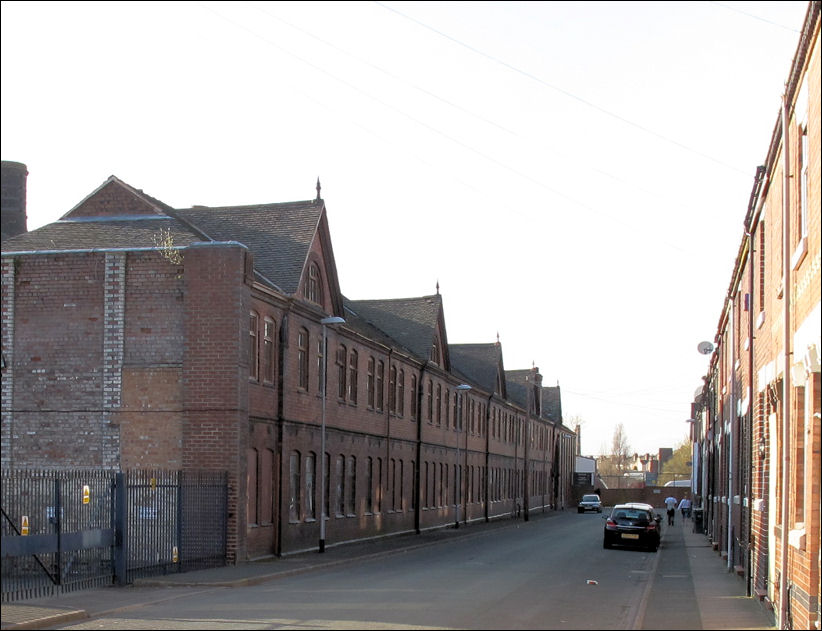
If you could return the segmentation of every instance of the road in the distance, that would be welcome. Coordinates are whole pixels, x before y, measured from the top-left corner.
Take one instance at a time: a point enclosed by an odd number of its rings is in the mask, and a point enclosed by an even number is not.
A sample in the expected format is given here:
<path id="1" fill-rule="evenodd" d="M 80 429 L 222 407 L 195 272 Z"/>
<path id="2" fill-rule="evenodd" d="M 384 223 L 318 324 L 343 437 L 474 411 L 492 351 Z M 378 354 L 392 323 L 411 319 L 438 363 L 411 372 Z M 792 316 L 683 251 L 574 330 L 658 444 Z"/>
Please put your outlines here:
<path id="1" fill-rule="evenodd" d="M 64 627 L 74 629 L 625 629 L 633 628 L 641 611 L 658 554 L 640 551 L 602 549 L 602 515 L 567 512 L 544 519 L 534 520 L 476 536 L 376 559 L 279 579 L 256 586 L 213 589 L 136 608 L 113 618 L 102 618 Z"/>

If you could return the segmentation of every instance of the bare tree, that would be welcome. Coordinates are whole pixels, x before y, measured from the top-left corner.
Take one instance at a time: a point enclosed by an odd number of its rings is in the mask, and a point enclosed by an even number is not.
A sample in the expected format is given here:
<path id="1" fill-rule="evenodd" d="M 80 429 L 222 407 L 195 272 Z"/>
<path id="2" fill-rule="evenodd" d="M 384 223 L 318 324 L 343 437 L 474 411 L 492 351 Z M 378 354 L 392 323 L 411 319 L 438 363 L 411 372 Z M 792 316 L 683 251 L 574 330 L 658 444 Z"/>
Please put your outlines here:
<path id="1" fill-rule="evenodd" d="M 631 454 L 631 450 L 623 424 L 621 423 L 615 427 L 611 447 L 611 455 L 612 461 L 620 474 L 627 470 Z"/>

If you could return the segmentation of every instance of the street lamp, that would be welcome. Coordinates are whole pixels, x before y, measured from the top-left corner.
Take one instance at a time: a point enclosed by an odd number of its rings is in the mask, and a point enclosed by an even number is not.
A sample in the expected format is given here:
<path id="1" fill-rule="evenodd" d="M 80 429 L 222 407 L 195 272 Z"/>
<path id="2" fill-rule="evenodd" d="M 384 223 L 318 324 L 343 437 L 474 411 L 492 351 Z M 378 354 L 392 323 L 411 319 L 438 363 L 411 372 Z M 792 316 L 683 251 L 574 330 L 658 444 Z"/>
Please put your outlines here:
<path id="1" fill-rule="evenodd" d="M 325 496 L 326 464 L 325 453 L 326 431 L 326 406 L 327 362 L 327 326 L 332 325 L 344 324 L 345 320 L 341 317 L 331 316 L 322 319 L 320 322 L 322 326 L 323 344 L 322 389 L 322 421 L 321 444 L 321 452 L 320 456 L 321 462 L 320 500 L 321 506 L 320 517 L 320 529 L 319 552 L 324 554 L 325 548 L 325 525 L 326 515 L 325 511 L 326 505 Z"/>
<path id="2" fill-rule="evenodd" d="M 456 488 L 455 529 L 459 529 L 460 507 L 462 495 L 461 483 L 462 475 L 460 457 L 460 441 L 459 437 L 462 427 L 462 393 L 472 389 L 471 385 L 463 384 L 456 386 L 457 393 L 458 411 L 456 422 L 457 422 L 457 473 L 455 481 Z"/>

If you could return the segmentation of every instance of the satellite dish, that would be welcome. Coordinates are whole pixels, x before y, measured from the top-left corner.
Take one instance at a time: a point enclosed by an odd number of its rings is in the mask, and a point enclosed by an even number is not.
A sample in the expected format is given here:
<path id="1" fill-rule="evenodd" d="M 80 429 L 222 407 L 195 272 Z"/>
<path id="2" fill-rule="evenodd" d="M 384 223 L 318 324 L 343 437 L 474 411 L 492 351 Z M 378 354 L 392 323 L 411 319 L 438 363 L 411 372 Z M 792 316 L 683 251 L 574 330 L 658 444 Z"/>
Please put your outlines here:
<path id="1" fill-rule="evenodd" d="M 708 341 L 703 341 L 698 344 L 698 349 L 700 353 L 706 355 L 710 354 L 714 351 L 714 347 L 712 343 Z"/>

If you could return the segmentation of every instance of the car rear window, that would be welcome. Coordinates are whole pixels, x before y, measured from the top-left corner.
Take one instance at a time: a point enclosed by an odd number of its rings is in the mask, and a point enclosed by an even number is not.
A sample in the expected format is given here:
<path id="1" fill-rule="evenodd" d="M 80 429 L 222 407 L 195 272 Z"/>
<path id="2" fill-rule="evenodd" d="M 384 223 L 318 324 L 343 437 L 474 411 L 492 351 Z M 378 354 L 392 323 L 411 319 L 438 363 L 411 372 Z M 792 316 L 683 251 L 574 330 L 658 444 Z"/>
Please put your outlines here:
<path id="1" fill-rule="evenodd" d="M 619 522 L 642 523 L 649 523 L 651 519 L 647 511 L 627 509 L 620 509 L 614 513 L 614 519 Z"/>

